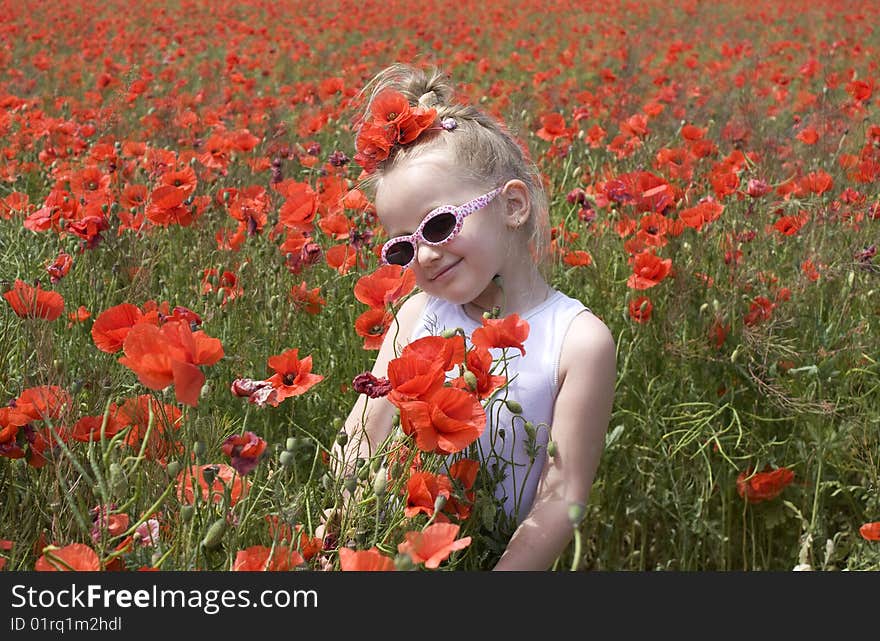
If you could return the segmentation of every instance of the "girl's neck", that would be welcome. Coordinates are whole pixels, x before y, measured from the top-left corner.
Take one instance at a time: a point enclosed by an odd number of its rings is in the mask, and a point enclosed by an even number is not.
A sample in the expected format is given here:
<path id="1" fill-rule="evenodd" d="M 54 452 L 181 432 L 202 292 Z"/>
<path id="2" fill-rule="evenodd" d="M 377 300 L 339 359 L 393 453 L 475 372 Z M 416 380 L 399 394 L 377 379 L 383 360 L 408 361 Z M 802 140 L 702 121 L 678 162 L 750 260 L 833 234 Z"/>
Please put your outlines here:
<path id="1" fill-rule="evenodd" d="M 496 276 L 482 293 L 472 301 L 463 305 L 464 312 L 474 320 L 480 322 L 485 312 L 491 312 L 496 307 L 500 308 L 500 318 L 514 313 L 522 315 L 543 302 L 550 296 L 552 290 L 535 268 L 527 279 L 522 279 L 520 283 L 506 281 L 503 276 Z"/>

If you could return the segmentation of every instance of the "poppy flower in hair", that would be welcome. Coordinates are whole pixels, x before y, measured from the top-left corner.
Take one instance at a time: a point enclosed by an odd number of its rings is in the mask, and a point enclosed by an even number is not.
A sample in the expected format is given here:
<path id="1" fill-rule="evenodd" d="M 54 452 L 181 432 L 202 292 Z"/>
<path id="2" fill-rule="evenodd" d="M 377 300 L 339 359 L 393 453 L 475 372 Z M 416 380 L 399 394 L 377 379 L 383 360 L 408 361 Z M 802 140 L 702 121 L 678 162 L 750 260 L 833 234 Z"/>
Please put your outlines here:
<path id="1" fill-rule="evenodd" d="M 427 129 L 433 126 L 437 113 L 435 109 L 419 106 L 413 107 L 402 93 L 392 89 L 385 89 L 375 96 L 370 105 L 370 118 L 361 126 L 356 139 L 357 152 L 354 159 L 369 173 L 375 170 L 378 164 L 386 159 L 395 145 L 406 145 L 416 140 Z"/>

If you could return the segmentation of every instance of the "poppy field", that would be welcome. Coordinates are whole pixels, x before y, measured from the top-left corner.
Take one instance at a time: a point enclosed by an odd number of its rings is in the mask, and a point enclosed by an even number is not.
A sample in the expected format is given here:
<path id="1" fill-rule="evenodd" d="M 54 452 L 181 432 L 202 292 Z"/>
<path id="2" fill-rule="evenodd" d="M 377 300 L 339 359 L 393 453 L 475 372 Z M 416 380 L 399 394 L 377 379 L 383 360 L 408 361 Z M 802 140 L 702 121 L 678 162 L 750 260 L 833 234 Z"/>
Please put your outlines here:
<path id="1" fill-rule="evenodd" d="M 506 398 L 503 361 L 493 361 L 487 348 L 517 353 L 529 329 L 518 317 L 486 319 L 468 351 L 457 333 L 415 342 L 382 379 L 368 373 L 401 303 L 415 291 L 411 273 L 378 262 L 384 236 L 354 160 L 359 91 L 374 74 L 395 61 L 442 68 L 458 88 L 458 98 L 500 119 L 517 135 L 546 180 L 551 226 L 550 284 L 587 305 L 611 330 L 617 344 L 617 388 L 604 451 L 588 504 L 570 509 L 573 538 L 552 570 L 880 570 L 880 111 L 880 6 L 870 1 L 676 2 L 526 3 L 498 0 L 397 4 L 184 0 L 147 3 L 0 2 L 0 482 L 0 570 L 481 570 L 491 568 L 511 531 L 467 447 L 498 403 L 516 414 L 516 398 Z M 424 414 L 402 414 L 389 442 L 342 474 L 334 462 L 351 445 L 341 427 L 360 394 L 384 396 L 403 409 L 432 389 Z M 428 361 L 459 374 L 448 386 L 424 378 Z M 556 455 L 552 437 L 545 449 L 528 442 L 534 457 Z M 438 427 L 440 416 L 456 423 L 454 439 Z"/>

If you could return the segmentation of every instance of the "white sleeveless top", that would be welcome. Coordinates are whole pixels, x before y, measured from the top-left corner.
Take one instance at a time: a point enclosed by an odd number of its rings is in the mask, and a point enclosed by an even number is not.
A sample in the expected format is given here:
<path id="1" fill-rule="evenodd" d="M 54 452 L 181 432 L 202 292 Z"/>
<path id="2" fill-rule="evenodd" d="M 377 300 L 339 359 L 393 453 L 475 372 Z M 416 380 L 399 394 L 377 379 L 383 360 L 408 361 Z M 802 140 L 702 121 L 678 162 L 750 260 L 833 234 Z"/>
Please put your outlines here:
<path id="1" fill-rule="evenodd" d="M 572 320 L 584 310 L 591 311 L 580 302 L 554 289 L 546 300 L 520 317 L 529 323 L 529 335 L 524 343 L 525 357 L 516 348 L 508 348 L 506 398 L 521 403 L 523 414 L 517 418 L 501 403 L 488 404 L 494 397 L 505 398 L 504 388 L 482 403 L 487 409 L 487 426 L 479 440 L 480 463 L 484 466 L 498 465 L 504 480 L 497 486 L 495 494 L 503 503 L 505 511 L 519 524 L 531 509 L 546 458 L 546 451 L 559 380 L 559 368 L 562 344 Z M 471 332 L 483 325 L 467 316 L 462 306 L 429 295 L 424 310 L 410 338 L 410 342 L 428 335 L 438 335 L 446 329 L 463 328 L 469 349 Z M 535 460 L 530 456 L 527 433 L 524 426 L 526 419 L 536 427 L 536 440 L 531 449 Z M 502 349 L 489 350 L 496 361 L 502 356 Z M 454 370 L 447 375 L 451 378 L 458 374 Z"/>

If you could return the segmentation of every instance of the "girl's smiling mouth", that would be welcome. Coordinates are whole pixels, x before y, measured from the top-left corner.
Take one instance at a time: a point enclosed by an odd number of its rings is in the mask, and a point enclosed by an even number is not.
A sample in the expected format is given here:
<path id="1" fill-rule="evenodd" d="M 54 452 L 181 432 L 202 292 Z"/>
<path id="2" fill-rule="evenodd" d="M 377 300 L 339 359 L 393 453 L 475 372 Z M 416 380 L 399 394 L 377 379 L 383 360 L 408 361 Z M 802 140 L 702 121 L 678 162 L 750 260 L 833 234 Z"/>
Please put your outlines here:
<path id="1" fill-rule="evenodd" d="M 463 259 L 459 259 L 459 260 L 441 270 L 441 271 L 432 277 L 428 279 L 431 283 L 443 277 L 453 270 L 461 261 Z"/>

